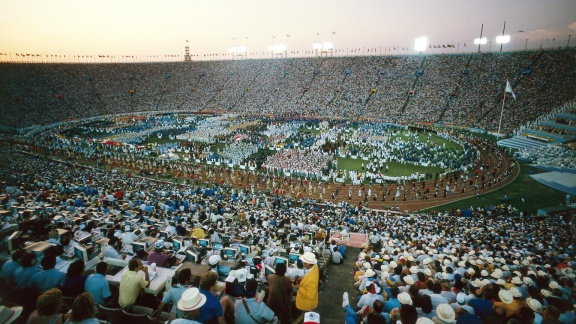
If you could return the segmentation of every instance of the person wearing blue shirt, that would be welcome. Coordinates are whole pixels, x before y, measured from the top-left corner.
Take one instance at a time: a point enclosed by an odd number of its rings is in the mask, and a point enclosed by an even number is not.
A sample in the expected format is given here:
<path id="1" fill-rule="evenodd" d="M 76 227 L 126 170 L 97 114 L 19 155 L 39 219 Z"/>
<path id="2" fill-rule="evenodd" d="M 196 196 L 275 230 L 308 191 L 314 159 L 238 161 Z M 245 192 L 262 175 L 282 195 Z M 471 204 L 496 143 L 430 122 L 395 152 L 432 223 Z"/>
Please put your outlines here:
<path id="1" fill-rule="evenodd" d="M 5 262 L 0 273 L 0 278 L 2 278 L 4 282 L 5 287 L 11 287 L 14 283 L 14 274 L 17 269 L 21 267 L 21 260 L 27 251 L 23 249 L 18 249 L 12 253 L 11 260 Z"/>
<path id="2" fill-rule="evenodd" d="M 386 313 L 390 313 L 394 308 L 398 308 L 402 305 L 398 299 L 399 289 L 396 287 L 392 287 L 391 289 L 390 287 L 391 298 L 384 303 L 384 307 L 383 311 Z"/>
<path id="3" fill-rule="evenodd" d="M 165 305 L 171 303 L 173 304 L 170 313 L 175 314 L 178 318 L 182 318 L 183 312 L 177 306 L 178 301 L 181 299 L 182 295 L 190 286 L 185 285 L 190 281 L 191 277 L 191 270 L 188 268 L 181 270 L 178 274 L 178 284 L 174 287 L 167 291 L 159 305 L 157 309 L 156 316 L 160 315 Z M 158 319 L 158 317 L 155 318 Z"/>
<path id="4" fill-rule="evenodd" d="M 47 255 L 42 259 L 41 264 L 44 270 L 37 273 L 32 276 L 29 283 L 29 287 L 37 290 L 41 293 L 53 288 L 58 288 L 64 285 L 66 278 L 66 274 L 55 269 L 56 261 L 56 257 L 52 255 Z"/>
<path id="5" fill-rule="evenodd" d="M 211 321 L 216 320 L 221 324 L 224 324 L 225 322 L 223 314 L 223 309 L 219 299 L 211 292 L 211 288 L 218 282 L 218 276 L 215 272 L 209 271 L 201 275 L 199 287 L 201 292 L 206 298 L 206 303 L 200 308 L 200 312 L 197 318 L 198 321 L 204 323 Z"/>
<path id="6" fill-rule="evenodd" d="M 34 253 L 26 252 L 21 260 L 21 267 L 15 270 L 14 275 L 14 282 L 18 288 L 27 288 L 33 275 L 41 271 L 36 267 L 37 259 Z"/>
<path id="7" fill-rule="evenodd" d="M 95 303 L 103 305 L 110 301 L 112 297 L 108 282 L 105 277 L 107 272 L 109 268 L 106 262 L 99 262 L 96 267 L 96 273 L 91 275 L 86 279 L 85 284 L 85 291 L 89 293 L 93 296 Z"/>

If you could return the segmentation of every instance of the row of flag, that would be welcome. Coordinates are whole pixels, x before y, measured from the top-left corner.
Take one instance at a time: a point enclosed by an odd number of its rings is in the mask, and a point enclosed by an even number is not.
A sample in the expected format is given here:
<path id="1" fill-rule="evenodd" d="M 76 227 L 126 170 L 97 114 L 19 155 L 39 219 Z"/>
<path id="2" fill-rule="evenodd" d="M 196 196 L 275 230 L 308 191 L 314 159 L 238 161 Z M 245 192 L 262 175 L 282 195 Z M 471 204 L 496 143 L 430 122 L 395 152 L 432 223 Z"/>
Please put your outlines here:
<path id="1" fill-rule="evenodd" d="M 369 48 L 335 49 L 331 51 L 334 53 L 344 53 L 342 52 L 359 53 L 363 52 L 370 53 L 375 53 L 379 51 L 407 51 L 411 49 L 409 47 L 391 46 L 392 47 Z M 138 56 L 132 55 L 68 55 L 68 57 L 81 58 L 138 58 Z M 29 54 L 15 53 L 17 57 L 63 57 L 67 57 L 67 55 L 41 54 Z M 190 57 L 203 57 L 226 56 L 233 56 L 233 53 L 211 53 L 209 54 L 191 54 Z M 163 55 L 153 55 L 141 56 L 148 58 L 167 58 L 171 57 L 175 58 L 184 56 L 181 54 L 165 54 Z M 436 48 L 455 48 L 456 46 L 452 44 L 444 44 L 442 45 L 429 45 L 429 49 Z M 312 54 L 316 53 L 316 50 L 308 50 L 304 51 L 290 51 L 289 54 Z M 262 52 L 248 52 L 249 55 L 267 55 L 271 53 L 264 51 Z M 0 56 L 8 56 L 8 53 L 0 53 Z M 466 48 L 466 43 L 462 45 Z"/>

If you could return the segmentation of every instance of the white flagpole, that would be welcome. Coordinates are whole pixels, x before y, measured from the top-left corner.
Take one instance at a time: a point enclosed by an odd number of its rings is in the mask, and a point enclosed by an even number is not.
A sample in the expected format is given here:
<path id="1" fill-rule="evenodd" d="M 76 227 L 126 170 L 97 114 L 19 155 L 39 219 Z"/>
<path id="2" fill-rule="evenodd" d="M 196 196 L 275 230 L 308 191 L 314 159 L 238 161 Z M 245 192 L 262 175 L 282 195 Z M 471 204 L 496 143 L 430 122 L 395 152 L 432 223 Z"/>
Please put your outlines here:
<path id="1" fill-rule="evenodd" d="M 503 115 L 503 111 L 505 102 L 506 94 L 506 89 L 503 96 L 503 103 L 502 105 L 500 117 L 498 130 L 498 134 L 500 134 L 501 128 L 501 124 Z"/>

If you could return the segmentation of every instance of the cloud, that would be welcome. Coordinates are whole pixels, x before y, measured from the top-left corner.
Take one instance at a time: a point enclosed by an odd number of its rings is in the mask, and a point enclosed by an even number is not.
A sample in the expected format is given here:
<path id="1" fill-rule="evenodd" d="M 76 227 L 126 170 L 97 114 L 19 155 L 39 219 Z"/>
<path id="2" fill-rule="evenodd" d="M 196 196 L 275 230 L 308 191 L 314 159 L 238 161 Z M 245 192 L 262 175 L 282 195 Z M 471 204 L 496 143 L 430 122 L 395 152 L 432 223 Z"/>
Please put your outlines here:
<path id="1" fill-rule="evenodd" d="M 576 21 L 571 23 L 568 25 L 568 28 L 573 31 L 576 31 Z"/>

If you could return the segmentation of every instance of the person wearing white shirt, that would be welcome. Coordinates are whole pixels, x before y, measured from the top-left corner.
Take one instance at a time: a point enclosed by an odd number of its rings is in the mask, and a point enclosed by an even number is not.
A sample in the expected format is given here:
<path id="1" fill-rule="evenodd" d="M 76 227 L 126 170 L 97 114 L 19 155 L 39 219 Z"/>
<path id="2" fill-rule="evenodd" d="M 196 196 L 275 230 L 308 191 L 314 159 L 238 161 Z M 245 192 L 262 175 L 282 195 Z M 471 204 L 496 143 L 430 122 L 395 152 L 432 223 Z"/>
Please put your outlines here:
<path id="1" fill-rule="evenodd" d="M 137 236 L 132 232 L 129 231 L 127 232 L 122 233 L 121 238 L 123 247 L 124 246 L 130 245 L 139 238 Z"/>

